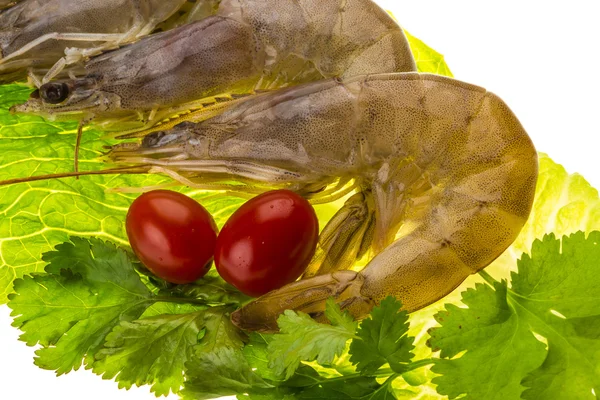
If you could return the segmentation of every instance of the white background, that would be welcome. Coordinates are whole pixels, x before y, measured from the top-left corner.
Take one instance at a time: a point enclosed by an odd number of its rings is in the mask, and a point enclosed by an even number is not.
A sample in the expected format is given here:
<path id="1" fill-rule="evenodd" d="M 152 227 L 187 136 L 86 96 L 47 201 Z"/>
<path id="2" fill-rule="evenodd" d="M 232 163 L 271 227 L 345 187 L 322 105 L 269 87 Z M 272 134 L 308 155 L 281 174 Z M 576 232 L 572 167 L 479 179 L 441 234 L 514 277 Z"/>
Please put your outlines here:
<path id="1" fill-rule="evenodd" d="M 410 1 L 379 0 L 382 6 L 392 11 L 407 30 L 445 55 L 448 63 L 456 78 L 485 87 L 502 97 L 514 111 L 530 134 L 539 150 L 547 153 L 571 172 L 580 172 L 596 187 L 600 187 L 600 171 L 598 167 L 600 152 L 598 147 L 600 104 L 600 38 L 597 1 L 518 1 L 512 0 L 494 1 Z M 0 395 L 2 399 L 86 400 L 151 399 L 155 397 L 146 389 L 118 390 L 115 382 L 102 380 L 88 372 L 81 371 L 58 378 L 51 372 L 40 370 L 32 364 L 33 350 L 17 340 L 19 332 L 10 326 L 9 309 L 0 305 Z"/>

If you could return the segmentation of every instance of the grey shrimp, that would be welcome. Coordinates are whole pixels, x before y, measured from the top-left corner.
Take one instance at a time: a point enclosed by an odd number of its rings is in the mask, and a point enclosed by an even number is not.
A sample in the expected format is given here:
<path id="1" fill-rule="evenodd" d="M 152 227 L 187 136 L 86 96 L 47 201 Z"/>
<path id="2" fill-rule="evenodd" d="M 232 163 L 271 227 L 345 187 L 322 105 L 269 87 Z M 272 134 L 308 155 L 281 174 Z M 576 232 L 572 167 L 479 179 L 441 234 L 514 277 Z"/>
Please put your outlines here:
<path id="1" fill-rule="evenodd" d="M 38 87 L 60 73 L 65 66 L 107 50 L 135 41 L 153 31 L 155 27 L 176 12 L 188 0 L 23 0 L 0 14 L 0 82 L 5 83 L 25 78 L 30 70 Z M 43 74 L 41 78 L 36 77 Z"/>
<path id="2" fill-rule="evenodd" d="M 356 318 L 363 318 L 386 296 L 395 295 L 409 312 L 420 309 L 447 295 L 465 279 L 490 264 L 514 241 L 529 216 L 534 195 L 538 169 L 536 149 L 515 116 L 501 99 L 479 87 L 436 75 L 404 73 L 355 77 L 343 80 L 327 80 L 241 100 L 220 115 L 196 124 L 187 122 L 167 131 L 149 134 L 136 147 L 130 144 L 114 147 L 109 158 L 118 165 L 139 166 L 169 175 L 187 185 L 202 188 L 218 188 L 218 182 L 238 181 L 235 190 L 253 194 L 270 189 L 283 188 L 292 189 L 317 203 L 337 199 L 353 190 L 353 194 L 321 233 L 319 252 L 303 279 L 260 297 L 234 313 L 231 320 L 245 330 L 271 331 L 277 329 L 276 318 L 286 309 L 302 311 L 322 320 L 325 300 L 331 296 Z M 365 254 L 371 259 L 359 273 L 349 269 Z"/>
<path id="3" fill-rule="evenodd" d="M 27 103 L 14 107 L 14 111 L 41 115 L 51 119 L 62 117 L 91 120 L 107 129 L 112 124 L 120 129 L 148 127 L 171 115 L 212 104 L 219 100 L 331 77 L 346 77 L 367 73 L 416 71 L 415 62 L 403 31 L 387 13 L 370 0 L 277 0 L 223 0 L 203 3 L 213 6 L 197 8 L 192 14 L 196 21 L 180 27 L 146 37 L 138 42 L 92 59 L 86 66 L 86 75 L 80 78 L 54 81 L 43 85 Z"/>

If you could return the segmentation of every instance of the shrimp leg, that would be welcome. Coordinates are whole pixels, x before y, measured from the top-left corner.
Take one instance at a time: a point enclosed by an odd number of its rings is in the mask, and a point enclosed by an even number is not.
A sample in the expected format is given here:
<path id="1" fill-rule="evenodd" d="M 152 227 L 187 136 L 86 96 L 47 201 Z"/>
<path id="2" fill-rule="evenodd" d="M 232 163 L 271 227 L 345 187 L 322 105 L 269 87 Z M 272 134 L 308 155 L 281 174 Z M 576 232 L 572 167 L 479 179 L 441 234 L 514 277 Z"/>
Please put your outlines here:
<path id="1" fill-rule="evenodd" d="M 43 43 L 52 40 L 61 40 L 90 42 L 103 41 L 107 42 L 116 41 L 122 38 L 122 34 L 96 34 L 74 33 L 66 33 L 53 32 L 44 35 L 26 44 L 18 50 L 13 52 L 0 60 L 1 64 L 24 54 Z"/>

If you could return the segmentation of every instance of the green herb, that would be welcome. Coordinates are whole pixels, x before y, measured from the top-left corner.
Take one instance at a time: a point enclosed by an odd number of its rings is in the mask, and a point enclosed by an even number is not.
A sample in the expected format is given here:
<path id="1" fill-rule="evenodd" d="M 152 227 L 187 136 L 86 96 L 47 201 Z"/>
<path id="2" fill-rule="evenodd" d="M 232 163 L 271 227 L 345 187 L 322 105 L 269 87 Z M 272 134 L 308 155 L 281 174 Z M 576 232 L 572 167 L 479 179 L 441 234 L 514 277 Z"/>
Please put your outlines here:
<path id="1" fill-rule="evenodd" d="M 600 203 L 598 192 L 580 175 L 567 173 L 562 165 L 554 163 L 547 155 L 539 154 L 540 171 L 531 216 L 521 233 L 511 247 L 489 266 L 484 270 L 498 280 L 510 278 L 510 272 L 516 270 L 516 261 L 524 253 L 529 252 L 536 238 L 543 238 L 545 234 L 554 233 L 559 238 L 579 231 L 588 232 L 600 229 Z M 479 275 L 472 275 L 459 288 L 439 302 L 410 315 L 410 335 L 416 337 L 414 353 L 417 359 L 432 357 L 432 350 L 425 344 L 429 338 L 428 331 L 435 326 L 434 316 L 449 303 L 460 304 L 462 292 L 484 281 Z M 417 389 L 408 382 L 399 379 L 394 382 L 394 387 L 399 391 L 406 394 L 408 399 L 422 399 L 443 398 L 435 395 L 436 386 L 427 382 Z M 420 379 L 429 381 L 436 376 L 431 371 L 421 369 Z"/>
<path id="2" fill-rule="evenodd" d="M 434 379 L 440 393 L 455 398 L 465 393 L 470 398 L 503 399 L 523 399 L 547 400 L 596 398 L 591 390 L 600 388 L 600 367 L 597 362 L 600 357 L 600 289 L 597 276 L 600 265 L 600 232 L 595 231 L 586 238 L 582 231 L 560 241 L 550 234 L 541 241 L 535 241 L 530 255 L 525 254 L 518 263 L 518 273 L 513 273 L 510 290 L 505 282 L 491 282 L 491 286 L 481 284 L 463 293 L 463 302 L 468 308 L 447 305 L 446 310 L 437 314 L 436 319 L 442 326 L 431 332 L 431 346 L 441 350 L 441 356 L 450 360 L 434 365 L 433 371 L 443 376 Z"/>
<path id="3" fill-rule="evenodd" d="M 266 383 L 257 373 L 252 371 L 242 352 L 229 348 L 222 348 L 213 352 L 201 354 L 188 365 L 188 377 L 182 395 L 184 399 L 211 399 L 223 396 L 247 393 L 253 394 L 267 393 L 276 386 Z"/>
<path id="4" fill-rule="evenodd" d="M 311 361 L 315 360 L 320 364 L 329 364 L 344 351 L 347 341 L 354 336 L 357 325 L 348 314 L 343 314 L 333 300 L 329 299 L 326 306 L 326 315 L 332 325 L 319 324 L 305 313 L 298 313 L 289 310 L 279 317 L 278 322 L 281 333 L 275 336 L 269 344 L 269 366 L 274 369 L 276 375 L 285 373 L 286 379 L 290 378 L 299 366 L 301 361 Z"/>
<path id="5" fill-rule="evenodd" d="M 15 281 L 15 293 L 10 295 L 10 305 L 16 318 L 13 324 L 24 332 L 21 339 L 31 346 L 39 344 L 43 347 L 36 351 L 35 364 L 42 368 L 54 370 L 60 375 L 79 368 L 82 364 L 106 378 L 115 378 L 121 387 L 149 384 L 158 396 L 178 392 L 183 382 L 184 363 L 194 354 L 213 352 L 222 347 L 241 349 L 243 335 L 229 322 L 229 313 L 238 307 L 239 303 L 221 304 L 222 294 L 218 290 L 213 298 L 166 296 L 161 292 L 155 293 L 146 286 L 137 271 L 131 255 L 114 245 L 98 239 L 72 238 L 70 242 L 57 246 L 55 251 L 45 253 L 42 259 L 48 263 L 45 274 L 35 274 Z M 187 287 L 199 290 L 204 286 L 201 282 Z M 226 284 L 218 284 L 219 288 L 226 289 Z M 215 283 L 209 285 L 214 289 Z"/>
<path id="6" fill-rule="evenodd" d="M 358 339 L 353 340 L 350 350 L 351 356 L 350 361 L 357 364 L 357 370 L 365 374 L 371 374 L 387 363 L 395 373 L 402 373 L 414 355 L 410 352 L 413 348 L 414 337 L 407 336 L 408 328 L 408 313 L 400 311 L 402 306 L 400 302 L 392 297 L 388 298 L 381 302 L 380 306 L 373 309 L 371 317 L 363 321 L 358 332 Z"/>
<path id="7" fill-rule="evenodd" d="M 188 375 L 183 392 L 184 399 L 207 399 L 220 396 L 237 394 L 239 399 L 333 399 L 395 399 L 391 384 L 399 375 L 389 369 L 375 370 L 364 373 L 352 372 L 344 375 L 339 373 L 321 374 L 313 367 L 302 362 L 315 359 L 326 365 L 331 364 L 334 358 L 342 352 L 351 338 L 362 342 L 361 338 L 354 335 L 357 325 L 346 316 L 332 300 L 327 303 L 327 313 L 333 326 L 317 323 L 305 314 L 289 311 L 277 321 L 282 332 L 272 335 L 252 334 L 242 351 L 236 351 L 231 348 L 222 348 L 216 352 L 201 354 L 188 365 Z M 389 298 L 374 316 L 375 325 L 379 323 L 377 313 L 381 314 L 386 309 L 394 309 L 393 316 L 401 306 L 400 302 Z M 390 342 L 405 341 L 406 329 L 386 332 Z M 356 354 L 357 363 L 372 359 L 369 355 Z M 408 367 L 416 368 L 432 363 L 428 360 Z M 382 377 L 386 378 L 383 383 L 377 383 Z"/>
<path id="8" fill-rule="evenodd" d="M 103 349 L 95 354 L 96 361 L 93 366 L 93 371 L 107 379 L 115 378 L 120 387 L 129 388 L 134 384 L 151 384 L 153 392 L 159 395 L 167 395 L 170 391 L 177 392 L 183 384 L 183 376 L 184 364 L 190 357 L 191 353 L 198 342 L 198 336 L 203 328 L 205 320 L 205 311 L 198 311 L 184 314 L 168 315 L 162 315 L 131 322 L 121 322 L 106 338 Z"/>
<path id="9" fill-rule="evenodd" d="M 126 254 L 114 246 L 96 239 L 90 241 L 74 238 L 72 243 L 67 243 L 57 246 L 57 251 L 45 254 L 45 258 L 49 263 L 46 269 L 47 274 L 34 275 L 15 282 L 15 294 L 10 295 L 10 306 L 17 317 L 13 325 L 20 328 L 24 333 L 20 338 L 31 346 L 39 343 L 44 347 L 37 351 L 35 363 L 42 368 L 56 370 L 59 375 L 79 368 L 83 360 L 87 367 L 93 363 L 92 355 L 101 349 L 106 337 L 116 325 L 123 321 L 136 320 L 152 302 L 152 293 L 141 282 Z"/>

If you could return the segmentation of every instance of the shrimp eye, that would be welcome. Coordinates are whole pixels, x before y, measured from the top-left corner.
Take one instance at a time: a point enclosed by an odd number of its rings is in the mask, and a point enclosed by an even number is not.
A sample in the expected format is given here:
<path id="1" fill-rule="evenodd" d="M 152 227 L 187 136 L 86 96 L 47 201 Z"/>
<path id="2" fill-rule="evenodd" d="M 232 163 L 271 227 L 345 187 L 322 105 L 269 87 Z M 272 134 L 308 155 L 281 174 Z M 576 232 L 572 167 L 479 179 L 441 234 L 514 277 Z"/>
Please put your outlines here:
<path id="1" fill-rule="evenodd" d="M 62 102 L 68 98 L 69 94 L 69 86 L 65 83 L 48 83 L 43 85 L 40 89 L 40 94 L 44 102 L 51 104 L 58 104 Z"/>

